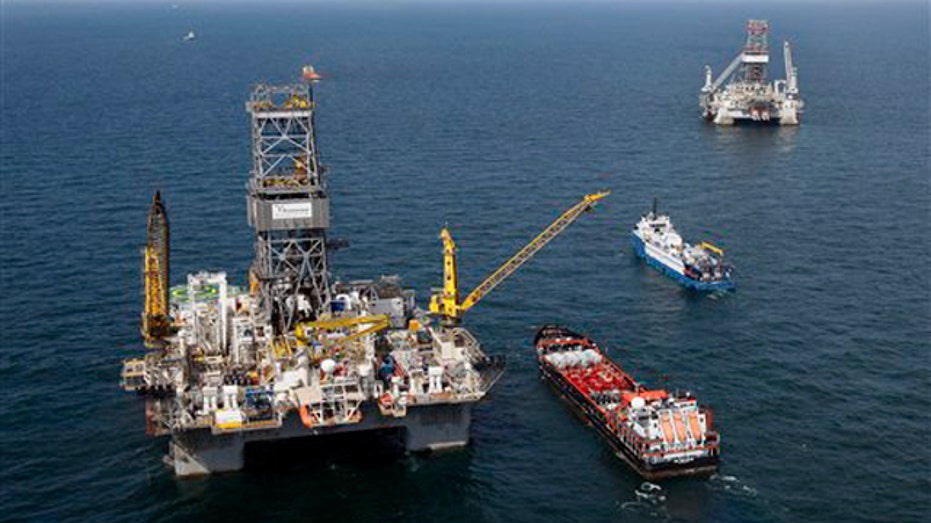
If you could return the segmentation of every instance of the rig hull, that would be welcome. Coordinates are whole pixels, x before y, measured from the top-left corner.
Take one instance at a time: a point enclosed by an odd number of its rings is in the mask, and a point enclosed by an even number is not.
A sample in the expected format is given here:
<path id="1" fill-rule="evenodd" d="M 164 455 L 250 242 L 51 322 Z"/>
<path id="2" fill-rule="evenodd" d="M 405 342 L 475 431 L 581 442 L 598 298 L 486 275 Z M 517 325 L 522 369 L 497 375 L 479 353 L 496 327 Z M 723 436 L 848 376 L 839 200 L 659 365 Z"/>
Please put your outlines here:
<path id="1" fill-rule="evenodd" d="M 359 423 L 350 425 L 338 425 L 307 428 L 297 413 L 293 413 L 282 420 L 282 425 L 274 430 L 263 430 L 217 434 L 208 429 L 180 432 L 172 436 L 166 461 L 171 466 L 178 477 L 191 477 L 217 473 L 239 471 L 246 467 L 246 446 L 255 443 L 300 438 L 310 438 L 354 432 L 383 431 L 387 429 L 399 429 L 404 450 L 411 452 L 424 452 L 454 449 L 467 446 L 470 439 L 471 412 L 472 403 L 435 405 L 409 409 L 406 416 L 402 418 L 380 415 L 378 408 L 373 403 L 362 406 L 362 419 Z"/>
<path id="2" fill-rule="evenodd" d="M 752 110 L 745 107 L 730 107 L 733 103 L 731 98 L 738 98 L 737 95 L 723 94 L 717 94 L 715 99 L 701 98 L 700 102 L 705 120 L 721 126 L 749 125 L 754 126 L 792 126 L 799 125 L 799 115 L 801 111 L 801 103 L 782 98 L 778 95 L 772 95 L 770 100 L 759 110 Z"/>

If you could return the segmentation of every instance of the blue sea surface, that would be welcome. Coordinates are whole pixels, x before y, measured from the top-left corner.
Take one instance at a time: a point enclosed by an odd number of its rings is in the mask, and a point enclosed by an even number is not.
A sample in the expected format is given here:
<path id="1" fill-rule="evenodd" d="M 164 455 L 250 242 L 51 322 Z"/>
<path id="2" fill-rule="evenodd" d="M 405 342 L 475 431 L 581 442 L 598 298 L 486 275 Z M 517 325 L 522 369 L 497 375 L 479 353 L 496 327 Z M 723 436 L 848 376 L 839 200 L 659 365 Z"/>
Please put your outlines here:
<path id="1" fill-rule="evenodd" d="M 931 170 L 929 166 L 929 8 L 927 2 L 805 3 L 768 1 L 750 3 L 282 4 L 106 4 L 4 2 L 0 9 L 0 326 L 0 521 L 282 520 L 321 521 L 928 521 L 931 517 L 931 270 Z M 448 223 L 461 248 L 460 275 L 468 290 L 584 193 L 609 188 L 613 194 L 466 315 L 466 322 L 489 353 L 508 355 L 509 371 L 474 414 L 472 446 L 460 452 L 385 458 L 378 453 L 298 451 L 282 464 L 192 480 L 177 480 L 162 463 L 167 442 L 144 435 L 143 403 L 118 389 L 120 360 L 143 353 L 138 332 L 141 297 L 140 267 L 147 206 L 156 188 L 166 197 L 171 225 L 173 282 L 196 270 L 225 270 L 241 284 L 254 252 L 243 198 L 249 167 L 249 122 L 243 106 L 254 83 L 295 81 L 303 64 L 314 63 L 326 78 L 318 87 L 317 133 L 332 200 L 332 235 L 349 239 L 352 247 L 332 255 L 333 278 L 356 279 L 399 273 L 424 301 L 441 279 L 440 227 Z M 609 346 L 612 357 L 647 384 L 691 390 L 712 407 L 724 440 L 721 471 L 714 479 L 664 482 L 665 501 L 638 502 L 639 478 L 539 380 L 530 343 L 536 328 L 549 321 L 571 325 Z M 798 128 L 717 128 L 700 121 L 697 96 L 706 62 L 720 72 L 740 49 L 747 18 L 767 18 L 771 23 L 772 75 L 781 77 L 781 40 L 791 40 L 807 109 Z M 636 259 L 627 232 L 656 195 L 687 240 L 710 240 L 724 248 L 739 272 L 736 293 L 705 296 L 686 291 Z"/>

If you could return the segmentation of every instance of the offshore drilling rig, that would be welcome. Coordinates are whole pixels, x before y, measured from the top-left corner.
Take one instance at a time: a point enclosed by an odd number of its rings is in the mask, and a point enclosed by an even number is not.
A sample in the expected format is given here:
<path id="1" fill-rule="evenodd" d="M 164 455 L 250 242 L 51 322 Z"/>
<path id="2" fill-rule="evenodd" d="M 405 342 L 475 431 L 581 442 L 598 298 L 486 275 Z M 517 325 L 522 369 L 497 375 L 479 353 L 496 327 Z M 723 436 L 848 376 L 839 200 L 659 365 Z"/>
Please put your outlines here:
<path id="1" fill-rule="evenodd" d="M 314 84 L 321 78 L 307 65 L 302 83 L 282 86 L 257 85 L 245 107 L 251 116 L 252 166 L 247 188 L 248 220 L 255 231 L 255 255 L 246 289 L 229 284 L 225 272 L 188 274 L 186 284 L 169 286 L 169 229 L 166 206 L 157 192 L 150 209 L 143 270 L 145 303 L 141 326 L 147 354 L 123 361 L 122 387 L 145 398 L 146 430 L 152 436 L 171 436 L 167 460 L 179 477 L 242 469 L 247 443 L 370 430 L 395 429 L 407 450 L 418 451 L 462 446 L 468 443 L 472 406 L 487 394 L 504 371 L 504 359 L 487 356 L 474 336 L 460 325 L 463 314 L 608 193 L 586 195 L 475 289 L 463 302 L 459 300 L 456 244 L 444 227 L 444 288 L 432 299 L 429 313 L 417 307 L 413 291 L 402 288 L 399 278 L 330 283 L 328 265 L 329 199 L 316 145 Z"/>
<path id="2" fill-rule="evenodd" d="M 747 26 L 747 41 L 741 52 L 716 79 L 712 80 L 712 68 L 705 65 L 705 82 L 700 94 L 699 101 L 703 118 L 719 125 L 733 125 L 740 122 L 777 123 L 781 125 L 797 125 L 804 103 L 800 97 L 798 86 L 798 69 L 793 64 L 790 43 L 784 41 L 784 60 L 786 79 L 767 83 L 767 72 L 769 60 L 768 38 L 769 26 L 766 20 L 749 20 Z"/>

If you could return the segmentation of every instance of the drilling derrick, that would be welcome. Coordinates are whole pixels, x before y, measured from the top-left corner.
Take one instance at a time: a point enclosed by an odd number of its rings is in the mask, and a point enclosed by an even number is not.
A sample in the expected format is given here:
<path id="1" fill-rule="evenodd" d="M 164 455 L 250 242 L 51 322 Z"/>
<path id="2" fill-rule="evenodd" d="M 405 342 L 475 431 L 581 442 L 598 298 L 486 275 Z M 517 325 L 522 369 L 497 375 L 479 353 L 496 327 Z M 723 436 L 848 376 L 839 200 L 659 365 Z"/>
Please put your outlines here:
<path id="1" fill-rule="evenodd" d="M 283 86 L 257 85 L 246 107 L 252 119 L 252 168 L 248 185 L 248 215 L 250 224 L 255 230 L 255 257 L 251 272 L 259 297 L 258 309 L 272 325 L 277 335 L 290 332 L 298 320 L 314 320 L 329 306 L 330 298 L 326 244 L 326 230 L 329 225 L 329 205 L 315 141 L 314 120 L 314 102 L 311 81 Z"/>
<path id="2" fill-rule="evenodd" d="M 767 65 L 769 60 L 768 39 L 768 22 L 764 20 L 749 20 L 747 26 L 747 37 L 741 58 L 741 76 L 744 82 L 750 83 L 761 84 L 767 80 Z"/>
<path id="3" fill-rule="evenodd" d="M 169 304 L 168 288 L 169 280 L 169 229 L 166 209 L 162 202 L 160 193 L 156 191 L 149 211 L 147 223 L 148 238 L 144 253 L 144 307 L 141 330 L 147 348 L 162 348 L 166 339 L 171 333 L 171 321 L 168 310 Z"/>

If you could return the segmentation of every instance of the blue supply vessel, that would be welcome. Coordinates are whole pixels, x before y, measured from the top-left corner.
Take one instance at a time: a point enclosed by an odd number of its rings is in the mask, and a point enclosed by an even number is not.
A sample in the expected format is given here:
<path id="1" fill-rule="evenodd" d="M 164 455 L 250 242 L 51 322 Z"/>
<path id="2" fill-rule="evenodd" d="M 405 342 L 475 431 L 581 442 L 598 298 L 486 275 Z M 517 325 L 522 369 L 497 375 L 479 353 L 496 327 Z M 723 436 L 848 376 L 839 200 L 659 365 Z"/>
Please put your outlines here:
<path id="1" fill-rule="evenodd" d="M 701 291 L 726 291 L 735 289 L 735 284 L 732 278 L 734 268 L 724 262 L 724 251 L 708 242 L 701 242 L 697 247 L 685 242 L 675 229 L 668 215 L 658 213 L 655 199 L 651 213 L 643 215 L 631 233 L 631 241 L 636 253 L 649 264 L 685 287 Z"/>

